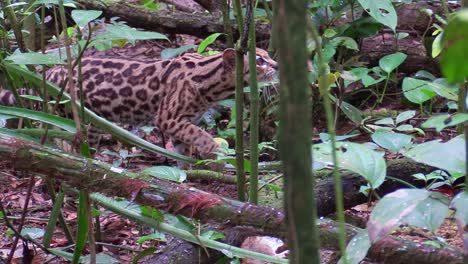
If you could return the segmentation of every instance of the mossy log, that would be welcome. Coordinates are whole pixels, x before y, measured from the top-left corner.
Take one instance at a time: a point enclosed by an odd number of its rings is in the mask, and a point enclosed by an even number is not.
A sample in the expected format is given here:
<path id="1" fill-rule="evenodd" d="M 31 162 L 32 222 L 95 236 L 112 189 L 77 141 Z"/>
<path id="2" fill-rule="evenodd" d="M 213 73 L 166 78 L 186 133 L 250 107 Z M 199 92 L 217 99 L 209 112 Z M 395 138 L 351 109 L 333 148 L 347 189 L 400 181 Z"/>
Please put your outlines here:
<path id="1" fill-rule="evenodd" d="M 286 226 L 284 214 L 281 210 L 254 205 L 231 200 L 195 189 L 182 184 L 178 184 L 146 175 L 133 173 L 112 166 L 106 163 L 65 153 L 59 150 L 0 134 L 0 158 L 1 162 L 12 167 L 17 170 L 26 170 L 32 173 L 47 175 L 63 181 L 73 187 L 112 196 L 124 197 L 140 204 L 152 206 L 170 213 L 179 214 L 199 219 L 203 222 L 213 222 L 221 223 L 227 226 L 249 226 L 262 231 L 257 234 L 285 237 Z M 462 263 L 462 258 L 460 253 L 444 249 L 440 249 L 389 236 L 371 247 L 369 254 L 375 260 L 384 260 L 391 254 L 392 263 L 408 263 L 404 261 L 411 259 L 413 263 Z M 322 248 L 336 249 L 338 226 L 336 222 L 329 220 L 319 220 L 320 241 Z M 348 242 L 360 229 L 348 224 L 346 228 Z"/>

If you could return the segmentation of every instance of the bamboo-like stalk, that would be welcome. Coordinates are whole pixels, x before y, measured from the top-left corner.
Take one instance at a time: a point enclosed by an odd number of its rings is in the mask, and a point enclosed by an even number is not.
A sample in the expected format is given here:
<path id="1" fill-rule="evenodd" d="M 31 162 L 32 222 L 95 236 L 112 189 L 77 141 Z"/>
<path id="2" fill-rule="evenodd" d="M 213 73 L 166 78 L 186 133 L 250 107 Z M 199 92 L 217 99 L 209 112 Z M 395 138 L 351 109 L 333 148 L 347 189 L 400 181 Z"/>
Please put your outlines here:
<path id="1" fill-rule="evenodd" d="M 255 20 L 254 15 L 250 15 L 249 45 L 249 63 L 250 105 L 250 175 L 249 179 L 250 187 L 249 201 L 254 204 L 258 204 L 258 158 L 259 154 L 258 150 L 259 124 L 259 95 L 257 79 L 256 62 L 256 48 L 255 25 Z M 250 14 L 253 13 L 254 4 L 254 0 L 249 1 Z"/>
<path id="2" fill-rule="evenodd" d="M 235 142 L 236 160 L 237 189 L 238 195 L 238 199 L 241 201 L 245 201 L 245 183 L 244 158 L 243 135 L 243 112 L 244 102 L 243 98 L 244 78 L 243 70 L 244 68 L 244 51 L 242 48 L 241 41 L 238 41 L 236 48 L 236 57 L 235 61 L 236 65 L 235 105 L 236 115 L 236 138 Z M 243 19 L 241 5 L 241 0 L 235 0 L 234 3 L 238 28 L 242 41 L 242 36 L 244 36 L 243 25 Z"/>
<path id="3" fill-rule="evenodd" d="M 287 224 L 287 235 L 290 252 L 289 257 L 291 263 L 320 263 L 316 205 L 314 195 L 314 180 L 311 168 L 311 134 L 312 129 L 311 118 L 311 109 L 309 99 L 310 92 L 307 75 L 306 25 L 307 11 L 306 0 L 278 0 L 275 12 L 276 34 L 276 42 L 279 53 L 280 85 L 280 112 L 279 140 L 280 154 L 285 174 L 285 208 Z"/>

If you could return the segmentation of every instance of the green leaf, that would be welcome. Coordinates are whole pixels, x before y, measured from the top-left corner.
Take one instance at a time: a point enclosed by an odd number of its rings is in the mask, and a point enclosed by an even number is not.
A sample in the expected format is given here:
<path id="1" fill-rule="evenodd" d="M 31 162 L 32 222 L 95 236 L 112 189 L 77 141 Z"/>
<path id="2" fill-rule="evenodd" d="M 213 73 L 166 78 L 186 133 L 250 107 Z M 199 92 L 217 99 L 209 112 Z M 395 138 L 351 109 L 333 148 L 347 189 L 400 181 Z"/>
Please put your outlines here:
<path id="1" fill-rule="evenodd" d="M 434 92 L 433 87 L 429 82 L 412 78 L 407 77 L 403 79 L 402 89 L 403 87 L 404 96 L 410 101 L 417 104 L 421 104 L 428 100 L 429 100 L 438 94 Z"/>
<path id="2" fill-rule="evenodd" d="M 395 128 L 395 130 L 403 132 L 410 132 L 415 131 L 415 129 L 412 125 L 408 124 L 405 124 L 401 125 Z"/>
<path id="3" fill-rule="evenodd" d="M 151 256 L 152 255 L 156 252 L 157 248 L 153 247 L 151 247 L 146 249 L 142 251 L 141 251 L 133 257 L 132 262 L 132 264 L 138 264 L 141 259 L 147 256 Z"/>
<path id="4" fill-rule="evenodd" d="M 444 31 L 442 42 L 443 50 L 440 63 L 441 63 L 442 72 L 449 82 L 449 83 L 462 82 L 468 77 L 468 65 L 466 62 L 468 51 L 468 9 L 462 9 L 456 12 L 451 15 L 449 22 Z"/>
<path id="5" fill-rule="evenodd" d="M 85 246 L 87 241 L 88 228 L 88 224 L 87 207 L 91 205 L 88 200 L 88 194 L 84 191 L 80 189 L 79 196 L 78 221 L 78 224 L 76 238 L 72 263 L 77 264 L 79 261 L 83 250 Z"/>
<path id="6" fill-rule="evenodd" d="M 226 236 L 222 233 L 210 230 L 205 232 L 204 232 L 200 235 L 203 237 L 208 239 L 215 240 L 224 239 L 225 237 Z"/>
<path id="7" fill-rule="evenodd" d="M 400 32 L 396 34 L 396 38 L 399 40 L 403 39 L 409 36 L 409 33 L 405 32 Z"/>
<path id="8" fill-rule="evenodd" d="M 185 181 L 187 177 L 187 174 L 183 171 L 178 168 L 174 167 L 164 166 L 156 166 L 145 169 L 141 172 L 152 176 L 177 182 L 181 183 Z"/>
<path id="9" fill-rule="evenodd" d="M 432 192 L 428 198 L 424 200 L 420 201 L 413 211 L 406 218 L 402 223 L 415 226 L 434 231 L 441 225 L 448 214 L 448 209 L 449 202 L 446 196 L 441 193 L 437 192 Z"/>
<path id="10" fill-rule="evenodd" d="M 339 160 L 338 168 L 345 169 L 354 172 L 362 176 L 371 184 L 372 188 L 378 188 L 383 182 L 386 175 L 386 164 L 384 159 L 380 153 L 371 149 L 367 145 L 348 142 L 336 142 L 338 162 Z M 313 156 L 314 162 L 313 167 L 314 171 L 318 166 L 333 166 L 330 143 L 323 143 L 319 144 L 312 145 Z"/>
<path id="11" fill-rule="evenodd" d="M 357 232 L 357 233 L 349 242 L 346 248 L 346 255 L 347 259 L 346 263 L 351 264 L 356 264 L 361 263 L 361 262 L 366 256 L 369 249 L 371 245 L 368 234 L 367 230 L 361 230 Z M 338 263 L 339 264 L 341 264 L 345 263 L 343 258 L 342 256 Z"/>
<path id="12" fill-rule="evenodd" d="M 383 71 L 384 70 L 388 74 L 392 72 L 400 65 L 404 62 L 407 57 L 407 55 L 403 53 L 399 52 L 393 54 L 387 55 L 383 57 L 379 60 L 379 65 Z"/>
<path id="13" fill-rule="evenodd" d="M 435 57 L 439 56 L 443 49 L 442 39 L 443 37 L 443 33 L 442 33 L 438 35 L 437 35 L 432 44 L 432 50 L 431 54 L 432 58 L 437 58 Z"/>
<path id="14" fill-rule="evenodd" d="M 358 136 L 360 134 L 353 134 L 351 135 L 337 135 L 335 136 L 335 140 L 338 141 L 346 140 L 346 139 Z M 319 136 L 321 140 L 321 141 L 325 143 L 325 142 L 330 141 L 330 134 L 326 133 L 320 133 Z"/>
<path id="15" fill-rule="evenodd" d="M 466 160 L 465 141 L 462 134 L 442 144 L 439 140 L 430 141 L 420 144 L 408 151 L 403 155 L 418 162 L 422 163 L 448 171 L 451 173 L 456 173 L 464 175 L 466 171 Z"/>
<path id="16" fill-rule="evenodd" d="M 376 121 L 374 124 L 381 125 L 387 125 L 394 126 L 395 124 L 393 118 L 387 117 Z"/>
<path id="17" fill-rule="evenodd" d="M 161 58 L 164 59 L 170 59 L 175 57 L 182 53 L 183 53 L 191 49 L 193 49 L 197 48 L 197 45 L 185 45 L 180 47 L 172 49 L 173 48 L 168 48 L 164 49 L 161 53 Z"/>
<path id="18" fill-rule="evenodd" d="M 14 116 L 31 119 L 31 120 L 35 120 L 50 124 L 56 126 L 65 130 L 72 133 L 76 133 L 75 125 L 73 121 L 65 118 L 49 114 L 43 112 L 35 111 L 27 109 L 12 107 L 0 106 L 0 114 L 4 114 Z"/>
<path id="19" fill-rule="evenodd" d="M 20 97 L 35 101 L 41 102 L 45 101 L 40 97 L 38 96 L 23 94 L 25 95 L 19 95 Z"/>
<path id="20" fill-rule="evenodd" d="M 341 46 L 351 50 L 359 50 L 357 42 L 353 39 L 349 37 L 336 37 L 331 40 L 330 43 L 336 47 Z"/>
<path id="21" fill-rule="evenodd" d="M 72 10 L 72 11 L 71 15 L 76 24 L 81 28 L 85 27 L 87 24 L 96 19 L 102 14 L 102 11 L 98 10 Z"/>
<path id="22" fill-rule="evenodd" d="M 436 79 L 436 77 L 431 73 L 427 71 L 424 70 L 420 70 L 413 75 L 419 79 L 424 79 L 424 78 L 432 81 Z"/>
<path id="23" fill-rule="evenodd" d="M 398 124 L 410 119 L 414 117 L 416 113 L 417 112 L 413 110 L 410 110 L 402 112 L 396 117 L 396 124 Z"/>
<path id="24" fill-rule="evenodd" d="M 153 240 L 163 242 L 167 241 L 167 240 L 164 233 L 158 232 L 160 231 L 155 230 L 154 233 L 147 235 L 141 237 L 137 239 L 137 243 L 141 245 L 142 244 L 147 241 Z"/>
<path id="25" fill-rule="evenodd" d="M 363 119 L 362 116 L 363 115 L 361 111 L 357 108 L 350 104 L 344 101 L 342 101 L 339 107 L 348 118 L 356 124 L 360 125 Z"/>
<path id="26" fill-rule="evenodd" d="M 412 137 L 408 135 L 399 133 L 396 133 L 388 131 L 381 131 L 383 132 L 378 131 L 371 135 L 372 140 L 380 146 L 392 152 L 393 153 L 399 153 L 404 147 L 409 145 L 412 141 Z"/>
<path id="27" fill-rule="evenodd" d="M 434 211 L 440 210 L 440 199 L 447 201 L 441 194 L 418 189 L 400 189 L 383 197 L 377 204 L 372 211 L 367 226 L 370 241 L 374 242 L 384 237 L 401 224 L 415 224 L 419 226 L 422 222 L 429 224 L 433 227 L 440 221 L 440 217 L 444 212 L 439 213 Z M 423 221 L 419 221 L 413 222 L 415 216 L 425 217 Z M 431 217 L 434 217 L 432 222 L 426 223 L 426 220 L 430 221 Z M 426 212 L 426 215 L 420 215 Z M 442 217 L 445 218 L 446 214 Z"/>
<path id="28" fill-rule="evenodd" d="M 136 29 L 127 26 L 117 25 L 111 25 L 104 28 L 116 39 L 126 39 L 132 42 L 136 41 L 137 40 L 160 39 L 169 41 L 169 39 L 164 35 L 156 32 L 140 31 Z"/>
<path id="29" fill-rule="evenodd" d="M 32 228 L 26 227 L 21 230 L 21 235 L 26 236 L 24 237 L 29 237 L 33 239 L 37 239 L 42 238 L 45 232 L 43 229 L 37 228 Z"/>
<path id="30" fill-rule="evenodd" d="M 454 115 L 447 114 L 437 115 L 433 116 L 426 121 L 420 126 L 423 128 L 435 128 L 437 132 L 439 132 L 445 128 L 448 127 L 457 125 L 468 121 L 468 114 L 466 113 L 458 113 Z"/>
<path id="31" fill-rule="evenodd" d="M 376 20 L 381 23 L 390 28 L 395 32 L 397 24 L 397 15 L 395 10 L 392 4 L 391 0 L 381 0 L 377 1 L 373 0 L 358 0 L 358 1 L 367 13 L 368 13 Z"/>
<path id="32" fill-rule="evenodd" d="M 139 207 L 141 214 L 142 215 L 150 218 L 155 220 L 159 222 L 162 222 L 164 219 L 164 214 L 159 210 L 155 208 L 148 206 L 139 206 Z"/>
<path id="33" fill-rule="evenodd" d="M 218 37 L 224 34 L 225 33 L 214 33 L 212 34 L 206 38 L 200 43 L 196 52 L 200 54 L 204 52 L 208 45 L 212 44 Z"/>
<path id="34" fill-rule="evenodd" d="M 456 218 L 459 229 L 459 230 L 463 230 L 468 224 L 468 192 L 466 191 L 462 191 L 454 197 L 450 205 L 451 209 L 455 210 L 455 218 Z"/>
<path id="35" fill-rule="evenodd" d="M 432 88 L 434 92 L 443 97 L 450 100 L 457 101 L 458 99 L 458 86 L 456 85 L 449 85 L 446 79 L 442 78 L 439 78 L 434 80 L 431 84 L 432 84 Z"/>
<path id="36" fill-rule="evenodd" d="M 5 60 L 10 62 L 14 64 L 37 65 L 41 65 L 46 64 L 46 65 L 57 64 L 65 64 L 64 60 L 57 56 L 46 54 L 31 52 L 29 53 L 21 53 L 13 54 L 5 58 Z"/>
<path id="37" fill-rule="evenodd" d="M 24 134 L 20 132 L 16 129 L 12 129 L 0 128 L 0 133 L 1 135 L 5 135 L 24 140 L 34 142 L 39 144 L 40 142 L 39 140 L 35 138 L 28 135 Z"/>

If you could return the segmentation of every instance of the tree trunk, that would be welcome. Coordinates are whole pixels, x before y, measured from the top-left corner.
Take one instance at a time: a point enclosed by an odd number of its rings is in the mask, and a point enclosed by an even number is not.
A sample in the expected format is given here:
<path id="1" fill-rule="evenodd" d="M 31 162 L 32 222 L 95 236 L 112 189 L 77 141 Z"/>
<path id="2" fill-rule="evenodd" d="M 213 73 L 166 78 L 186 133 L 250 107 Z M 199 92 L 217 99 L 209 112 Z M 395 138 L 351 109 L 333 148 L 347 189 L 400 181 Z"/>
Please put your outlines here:
<path id="1" fill-rule="evenodd" d="M 280 84 L 280 112 L 279 143 L 281 160 L 283 165 L 285 188 L 285 205 L 287 228 L 287 239 L 290 251 L 289 256 L 291 263 L 319 263 L 319 241 L 317 236 L 315 201 L 313 192 L 315 180 L 311 174 L 311 148 L 310 133 L 312 126 L 310 119 L 309 87 L 307 78 L 306 19 L 307 2 L 302 0 L 279 0 L 275 12 L 275 28 L 278 32 L 275 42 L 279 52 Z"/>

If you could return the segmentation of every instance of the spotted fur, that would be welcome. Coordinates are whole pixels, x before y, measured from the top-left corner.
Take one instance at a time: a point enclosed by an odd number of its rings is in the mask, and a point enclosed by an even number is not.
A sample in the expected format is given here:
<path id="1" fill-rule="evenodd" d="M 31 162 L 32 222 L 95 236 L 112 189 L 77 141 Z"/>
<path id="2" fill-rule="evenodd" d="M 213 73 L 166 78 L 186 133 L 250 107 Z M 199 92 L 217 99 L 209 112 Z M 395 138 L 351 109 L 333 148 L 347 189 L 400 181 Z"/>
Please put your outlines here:
<path id="1" fill-rule="evenodd" d="M 196 123 L 204 112 L 219 101 L 233 96 L 235 79 L 235 50 L 227 49 L 219 54 L 207 57 L 196 54 L 186 54 L 177 58 L 168 60 L 144 60 L 116 58 L 88 57 L 82 59 L 82 74 L 85 106 L 110 121 L 135 125 L 152 124 L 158 127 L 162 133 L 172 139 L 179 153 L 187 154 L 188 146 L 194 145 L 203 158 L 208 157 L 219 147 L 210 134 L 198 127 Z M 257 74 L 260 81 L 271 80 L 277 69 L 277 63 L 270 58 L 267 52 L 261 49 L 257 49 Z M 62 86 L 66 77 L 65 68 L 56 66 L 47 72 L 47 80 Z M 10 104 L 14 102 L 12 95 L 3 91 L 0 95 L 0 104 Z M 248 64 L 246 60 L 244 74 L 249 72 Z M 249 79 L 247 73 L 244 81 Z"/>

